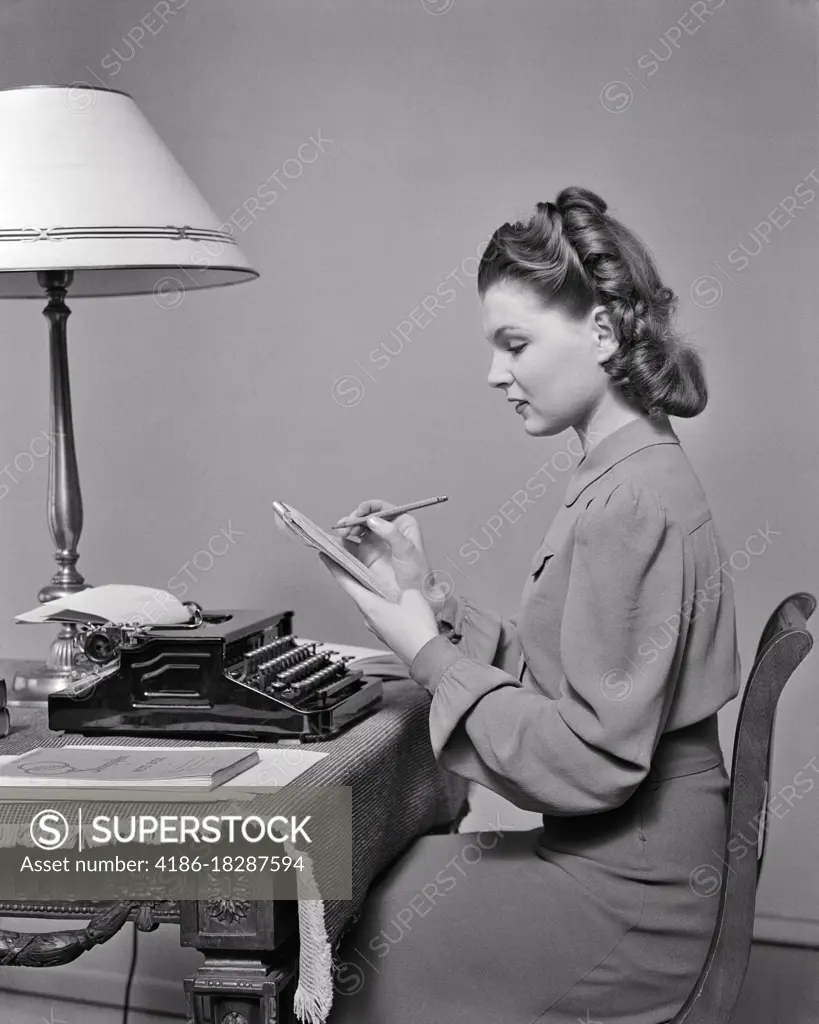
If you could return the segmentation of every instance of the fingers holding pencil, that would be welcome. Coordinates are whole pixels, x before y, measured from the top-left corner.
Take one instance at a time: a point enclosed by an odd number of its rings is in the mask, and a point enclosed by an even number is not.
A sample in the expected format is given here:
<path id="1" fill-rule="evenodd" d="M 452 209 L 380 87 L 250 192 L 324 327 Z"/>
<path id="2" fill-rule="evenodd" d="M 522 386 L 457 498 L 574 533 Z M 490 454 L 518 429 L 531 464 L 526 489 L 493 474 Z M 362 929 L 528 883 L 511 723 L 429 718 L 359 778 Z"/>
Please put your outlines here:
<path id="1" fill-rule="evenodd" d="M 385 519 L 393 519 L 410 511 L 444 502 L 448 500 L 447 496 L 438 496 L 431 498 L 425 499 L 398 506 L 376 499 L 361 503 L 355 512 L 341 520 L 331 528 L 335 529 L 357 525 L 366 525 L 366 517 L 376 514 Z"/>
<path id="2" fill-rule="evenodd" d="M 378 536 L 367 526 L 367 521 L 370 517 L 375 516 L 393 524 L 401 534 L 408 538 L 417 548 L 424 550 L 424 543 L 418 522 L 413 515 L 399 511 L 407 506 L 398 506 L 380 499 L 370 499 L 359 504 L 353 512 L 339 521 L 339 528 L 343 541 L 353 546 L 360 546 L 364 541 L 378 545 Z"/>
<path id="3" fill-rule="evenodd" d="M 371 499 L 362 502 L 349 514 L 341 519 L 330 529 L 337 530 L 342 539 L 355 543 L 359 543 L 363 535 L 367 530 L 366 519 L 373 515 L 380 515 L 397 507 L 393 503 L 387 502 L 382 499 Z"/>

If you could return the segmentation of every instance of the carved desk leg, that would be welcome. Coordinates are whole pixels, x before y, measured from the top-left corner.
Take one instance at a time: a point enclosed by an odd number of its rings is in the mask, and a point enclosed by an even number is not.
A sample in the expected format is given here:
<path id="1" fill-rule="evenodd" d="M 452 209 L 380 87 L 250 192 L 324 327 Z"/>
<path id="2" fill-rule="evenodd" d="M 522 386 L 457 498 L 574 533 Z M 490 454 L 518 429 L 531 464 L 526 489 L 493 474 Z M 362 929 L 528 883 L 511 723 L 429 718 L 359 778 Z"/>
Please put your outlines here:
<path id="1" fill-rule="evenodd" d="M 234 900 L 179 901 L 181 944 L 195 947 L 206 956 L 195 975 L 185 980 L 186 1009 L 189 1024 L 293 1024 L 292 1002 L 295 989 L 297 957 L 297 905 L 293 902 Z"/>
<path id="2" fill-rule="evenodd" d="M 295 984 L 295 959 L 290 966 L 272 966 L 260 957 L 242 957 L 238 954 L 223 956 L 206 955 L 206 959 L 195 975 L 185 980 L 186 1011 L 189 1024 L 295 1024 L 292 1007 Z"/>

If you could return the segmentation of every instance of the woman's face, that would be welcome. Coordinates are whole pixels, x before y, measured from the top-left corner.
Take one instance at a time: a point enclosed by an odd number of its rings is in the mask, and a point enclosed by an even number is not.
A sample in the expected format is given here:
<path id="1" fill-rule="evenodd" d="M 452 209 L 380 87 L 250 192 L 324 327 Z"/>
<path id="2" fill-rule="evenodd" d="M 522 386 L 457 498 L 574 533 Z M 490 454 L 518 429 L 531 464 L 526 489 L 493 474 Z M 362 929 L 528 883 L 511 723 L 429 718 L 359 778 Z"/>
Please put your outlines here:
<path id="1" fill-rule="evenodd" d="M 596 405 L 606 393 L 608 378 L 601 365 L 616 348 L 604 306 L 596 306 L 582 321 L 574 321 L 555 308 L 545 308 L 534 290 L 512 279 L 491 285 L 482 299 L 482 317 L 484 332 L 494 350 L 488 380 L 490 386 L 503 389 L 508 400 L 524 404 L 514 406 L 516 413 L 522 416 L 527 433 L 534 436 L 550 436 L 587 421 Z"/>

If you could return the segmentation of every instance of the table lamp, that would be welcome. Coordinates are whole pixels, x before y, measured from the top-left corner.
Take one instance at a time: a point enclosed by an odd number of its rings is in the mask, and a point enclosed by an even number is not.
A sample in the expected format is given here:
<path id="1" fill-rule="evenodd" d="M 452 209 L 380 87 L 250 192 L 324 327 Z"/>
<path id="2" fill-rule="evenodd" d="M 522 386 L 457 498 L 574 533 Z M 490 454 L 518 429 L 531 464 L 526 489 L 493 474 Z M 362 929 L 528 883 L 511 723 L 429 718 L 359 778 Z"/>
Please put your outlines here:
<path id="1" fill-rule="evenodd" d="M 83 511 L 74 441 L 66 341 L 67 297 L 150 295 L 167 308 L 185 290 L 234 284 L 258 277 L 233 239 L 127 93 L 106 88 L 72 85 L 21 87 L 0 91 L 0 299 L 44 299 L 50 335 L 50 413 L 53 442 L 49 456 L 47 520 L 56 551 L 57 572 L 37 596 L 41 602 L 68 596 L 89 586 L 76 568 Z M 41 701 L 65 686 L 75 665 L 75 624 L 63 625 L 44 664 L 33 663 L 15 677 L 8 696 L 15 702 Z"/>

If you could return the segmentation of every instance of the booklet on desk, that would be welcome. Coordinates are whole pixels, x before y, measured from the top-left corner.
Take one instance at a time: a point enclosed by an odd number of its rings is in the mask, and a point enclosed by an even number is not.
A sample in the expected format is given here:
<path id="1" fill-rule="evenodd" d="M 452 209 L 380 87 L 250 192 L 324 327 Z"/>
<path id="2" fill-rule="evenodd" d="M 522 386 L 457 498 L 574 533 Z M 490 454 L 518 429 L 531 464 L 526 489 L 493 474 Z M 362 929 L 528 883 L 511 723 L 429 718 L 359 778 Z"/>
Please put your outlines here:
<path id="1" fill-rule="evenodd" d="M 335 538 L 325 532 L 311 520 L 294 508 L 280 501 L 273 501 L 272 506 L 281 523 L 289 529 L 296 537 L 309 546 L 318 549 L 344 569 L 366 588 L 393 603 L 399 595 L 389 589 L 367 566 L 343 547 Z"/>
<path id="2" fill-rule="evenodd" d="M 192 749 L 183 750 L 163 747 L 74 746 L 37 748 L 0 765 L 0 786 L 25 787 L 105 788 L 188 787 L 212 790 L 259 762 L 259 751 L 244 748 Z"/>

